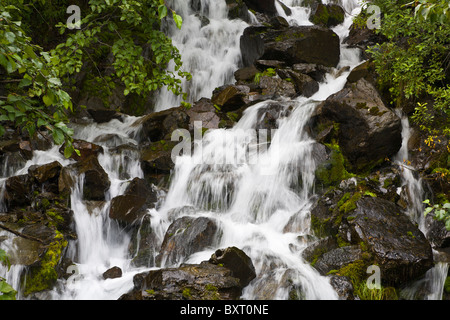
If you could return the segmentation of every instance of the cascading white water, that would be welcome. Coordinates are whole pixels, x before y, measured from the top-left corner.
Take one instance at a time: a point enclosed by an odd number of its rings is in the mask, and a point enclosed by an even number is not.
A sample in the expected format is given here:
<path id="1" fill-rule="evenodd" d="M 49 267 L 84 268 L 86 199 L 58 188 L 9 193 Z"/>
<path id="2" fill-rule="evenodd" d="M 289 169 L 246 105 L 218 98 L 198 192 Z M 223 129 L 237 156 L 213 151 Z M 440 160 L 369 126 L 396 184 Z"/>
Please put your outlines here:
<path id="1" fill-rule="evenodd" d="M 210 97 L 214 89 L 225 84 L 233 82 L 233 73 L 238 69 L 241 57 L 240 48 L 240 37 L 248 24 L 240 19 L 229 20 L 226 2 L 221 0 L 178 1 L 172 0 L 167 4 L 183 18 L 183 24 L 180 31 L 171 22 L 164 26 L 174 45 L 179 49 L 183 63 L 183 70 L 191 73 L 192 81 L 183 81 L 182 87 L 184 92 L 188 93 L 188 102 L 193 102 L 202 97 Z M 180 105 L 181 97 L 163 88 L 159 93 L 155 105 L 155 111 L 165 110 Z M 173 65 L 169 65 L 169 69 L 173 71 Z"/>
<path id="2" fill-rule="evenodd" d="M 402 145 L 394 160 L 401 169 L 402 182 L 406 198 L 407 205 L 406 212 L 412 221 L 417 224 L 419 230 L 426 235 L 428 231 L 425 221 L 423 200 L 424 200 L 423 180 L 415 172 L 415 168 L 410 165 L 409 158 L 410 160 L 408 144 L 412 134 L 412 130 L 407 116 L 400 110 L 396 110 L 397 115 L 402 119 Z M 438 262 L 434 267 L 427 271 L 424 278 L 411 285 L 410 287 L 405 288 L 402 292 L 403 297 L 407 299 L 415 299 L 416 292 L 424 286 L 429 294 L 422 298 L 429 300 L 441 300 L 444 287 L 444 283 L 447 277 L 449 265 L 447 262 Z M 434 256 L 439 254 L 433 249 Z"/>
<path id="3" fill-rule="evenodd" d="M 198 209 L 196 216 L 206 216 L 217 222 L 221 229 L 218 247 L 236 246 L 243 249 L 253 260 L 258 276 L 243 292 L 243 299 L 288 299 L 290 289 L 278 284 L 282 278 L 288 276 L 291 280 L 295 288 L 301 289 L 301 294 L 307 299 L 336 299 L 337 295 L 326 278 L 319 275 L 301 256 L 301 252 L 306 246 L 305 238 L 309 235 L 309 213 L 313 191 L 315 164 L 312 154 L 314 142 L 304 131 L 304 127 L 318 102 L 343 88 L 348 72 L 344 72 L 340 77 L 336 78 L 329 73 L 317 93 L 309 99 L 303 97 L 293 100 L 277 101 L 286 108 L 293 107 L 292 115 L 279 120 L 279 127 L 272 137 L 270 147 L 262 151 L 254 146 L 255 141 L 252 129 L 257 126 L 259 111 L 274 101 L 266 101 L 248 108 L 233 129 L 208 131 L 203 138 L 201 152 L 196 152 L 191 156 L 182 156 L 177 159 L 173 179 L 164 204 L 159 210 L 159 218 L 166 228 L 172 220 L 169 214 L 171 209 L 186 206 L 192 206 Z M 343 46 L 340 67 L 348 66 L 353 69 L 360 62 L 357 50 L 348 49 Z M 209 258 L 215 247 L 188 257 L 184 262 L 196 263 Z M 345 23 L 335 28 L 342 41 L 347 34 L 352 19 L 348 14 Z M 311 24 L 307 19 L 307 9 L 297 10 L 302 20 L 291 21 L 292 24 L 305 25 Z M 267 295 L 261 287 L 270 282 L 277 283 L 273 292 Z M 160 226 L 154 226 L 156 233 L 162 234 Z M 258 148 L 265 142 L 258 141 Z M 246 160 L 241 155 L 247 155 Z"/>
<path id="4" fill-rule="evenodd" d="M 168 192 L 160 208 L 150 210 L 153 229 L 161 242 L 174 217 L 169 214 L 172 209 L 187 206 L 196 208 L 188 214 L 208 217 L 216 222 L 221 234 L 212 248 L 194 254 L 177 263 L 197 263 L 208 259 L 216 249 L 232 246 L 239 247 L 250 256 L 256 268 L 258 276 L 243 292 L 243 299 L 267 298 L 274 299 L 287 299 L 293 287 L 306 299 L 336 299 L 337 295 L 326 277 L 322 276 L 302 258 L 301 253 L 306 247 L 310 235 L 309 216 L 314 190 L 314 173 L 316 164 L 313 155 L 314 142 L 303 129 L 317 104 L 344 87 L 349 70 L 336 78 L 333 74 L 327 74 L 317 93 L 308 99 L 302 97 L 292 100 L 275 101 L 286 109 L 292 109 L 290 115 L 279 119 L 277 131 L 271 136 L 270 147 L 259 142 L 255 149 L 254 129 L 259 120 L 257 112 L 273 101 L 266 101 L 248 108 L 234 128 L 207 132 L 202 141 L 202 153 L 178 157 Z M 75 262 L 77 273 L 67 281 L 61 281 L 51 295 L 51 299 L 116 299 L 133 287 L 133 275 L 145 269 L 131 267 L 127 249 L 131 236 L 108 216 L 109 200 L 123 193 L 126 181 L 143 175 L 136 157 L 125 157 L 112 153 L 112 148 L 124 143 L 138 144 L 135 138 L 137 128 L 130 126 L 136 119 L 126 116 L 123 122 L 114 119 L 110 123 L 75 127 L 76 138 L 94 142 L 103 146 L 105 152 L 99 156 L 99 161 L 111 180 L 111 187 L 106 196 L 106 203 L 90 210 L 82 199 L 83 176 L 77 177 L 78 181 L 71 195 L 71 207 L 74 212 L 78 240 L 70 242 L 68 257 Z M 185 20 L 181 31 L 168 31 L 183 57 L 185 69 L 193 74 L 193 82 L 184 84 L 192 102 L 210 96 L 214 88 L 230 82 L 240 62 L 239 38 L 247 24 L 238 20 L 228 21 L 225 0 L 205 0 L 197 1 L 201 8 L 200 16 L 191 7 L 191 1 L 173 1 L 169 3 Z M 354 15 L 358 13 L 359 7 L 356 0 L 341 0 L 347 11 L 345 22 L 333 29 L 342 40 L 348 33 Z M 291 25 L 311 25 L 308 20 L 309 10 L 298 6 L 295 0 L 284 0 L 285 4 L 293 9 L 293 15 L 286 18 Z M 349 66 L 350 70 L 360 63 L 359 51 L 342 46 L 339 68 Z M 179 105 L 179 99 L 162 91 L 158 99 L 157 111 Z M 56 159 L 66 165 L 70 163 L 54 148 L 36 163 L 47 163 Z M 121 278 L 103 280 L 101 274 L 112 266 L 119 266 L 124 273 Z M 282 279 L 288 277 L 291 281 L 291 288 L 284 287 Z M 273 292 L 268 293 L 261 287 L 270 282 Z M 210 21 L 202 25 L 202 20 L 205 16 Z M 286 15 L 277 4 L 280 15 Z M 43 155 L 36 153 L 36 159 Z"/>

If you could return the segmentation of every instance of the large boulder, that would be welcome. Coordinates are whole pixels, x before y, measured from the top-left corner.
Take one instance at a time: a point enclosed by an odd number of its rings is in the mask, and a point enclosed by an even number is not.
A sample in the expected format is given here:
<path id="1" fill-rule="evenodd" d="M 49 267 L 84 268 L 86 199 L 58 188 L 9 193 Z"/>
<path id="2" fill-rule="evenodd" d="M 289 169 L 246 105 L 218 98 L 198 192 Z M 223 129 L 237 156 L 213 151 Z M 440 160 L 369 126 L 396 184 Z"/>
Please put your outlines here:
<path id="1" fill-rule="evenodd" d="M 330 67 L 336 67 L 340 59 L 340 43 L 338 35 L 331 30 L 327 28 L 319 26 L 300 26 L 284 28 L 275 30 L 270 27 L 262 26 L 252 26 L 245 29 L 240 41 L 243 60 L 245 66 L 251 66 L 255 61 L 259 59 L 284 61 L 288 65 L 293 65 L 299 63 L 306 63 L 317 64 Z"/>
<path id="2" fill-rule="evenodd" d="M 398 285 L 417 278 L 425 274 L 426 271 L 433 266 L 433 255 L 431 247 L 423 234 L 411 221 L 409 217 L 402 213 L 399 207 L 393 203 L 380 198 L 362 197 L 356 204 L 356 208 L 352 215 L 352 219 L 347 219 L 352 230 L 358 236 L 360 240 L 367 244 L 368 249 L 373 255 L 376 262 L 379 266 L 381 270 L 381 282 L 390 285 Z"/>
<path id="3" fill-rule="evenodd" d="M 227 259 L 227 265 L 220 263 L 216 264 L 215 261 L 204 261 L 199 264 L 184 264 L 177 268 L 167 268 L 136 274 L 133 280 L 135 286 L 131 291 L 123 295 L 120 299 L 123 300 L 239 300 L 242 293 L 242 290 L 249 280 L 254 278 L 251 268 L 246 270 L 252 274 L 238 273 L 245 281 L 244 283 L 235 275 L 237 270 L 241 270 L 240 264 L 244 263 L 245 266 L 252 265 L 250 259 L 240 250 L 236 248 L 226 249 L 220 250 L 227 255 L 234 253 L 242 259 Z"/>
<path id="4" fill-rule="evenodd" d="M 390 109 L 384 103 L 374 86 L 362 77 L 361 79 L 354 83 L 349 83 L 340 91 L 332 95 L 319 105 L 312 119 L 316 126 L 323 126 L 327 123 L 338 124 L 338 139 L 340 148 L 344 156 L 349 163 L 352 173 L 365 170 L 396 154 L 401 147 L 402 137 L 402 130 L 401 119 Z"/>
<path id="5" fill-rule="evenodd" d="M 197 218 L 185 216 L 174 221 L 169 227 L 164 238 L 159 255 L 156 258 L 157 265 L 172 265 L 180 262 L 184 260 L 193 253 L 201 251 L 212 245 L 215 239 L 217 229 L 217 225 L 212 219 L 204 217 Z"/>

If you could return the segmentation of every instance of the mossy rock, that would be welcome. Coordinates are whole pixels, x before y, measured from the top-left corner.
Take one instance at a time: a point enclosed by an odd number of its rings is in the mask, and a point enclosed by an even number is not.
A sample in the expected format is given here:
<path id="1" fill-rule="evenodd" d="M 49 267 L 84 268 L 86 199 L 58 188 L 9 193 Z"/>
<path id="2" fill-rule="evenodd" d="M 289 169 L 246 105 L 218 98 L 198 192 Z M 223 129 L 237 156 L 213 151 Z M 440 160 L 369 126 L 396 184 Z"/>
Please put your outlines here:
<path id="1" fill-rule="evenodd" d="M 329 28 L 340 24 L 344 22 L 345 14 L 344 9 L 340 6 L 336 4 L 318 4 L 316 8 L 313 11 L 310 17 L 310 21 L 317 25 L 321 25 Z"/>

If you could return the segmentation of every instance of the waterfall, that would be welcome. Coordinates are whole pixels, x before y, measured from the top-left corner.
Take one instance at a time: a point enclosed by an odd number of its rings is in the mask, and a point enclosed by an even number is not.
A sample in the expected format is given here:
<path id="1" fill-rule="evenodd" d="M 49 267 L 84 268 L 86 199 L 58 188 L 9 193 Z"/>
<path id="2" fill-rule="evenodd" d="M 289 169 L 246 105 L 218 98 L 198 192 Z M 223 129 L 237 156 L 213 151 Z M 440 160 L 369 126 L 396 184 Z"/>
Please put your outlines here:
<path id="1" fill-rule="evenodd" d="M 242 299 L 289 299 L 292 294 L 310 300 L 339 298 L 328 278 L 323 276 L 302 258 L 302 253 L 311 241 L 310 211 L 313 204 L 316 162 L 314 155 L 315 141 L 307 134 L 306 125 L 318 104 L 343 88 L 352 69 L 361 63 L 359 50 L 347 48 L 342 42 L 348 34 L 352 19 L 360 10 L 358 0 L 340 0 L 347 13 L 344 23 L 333 28 L 341 40 L 341 57 L 337 69 L 349 67 L 345 72 L 328 73 L 313 96 L 263 101 L 247 108 L 238 123 L 231 129 L 208 130 L 200 141 L 201 147 L 192 154 L 177 157 L 169 187 L 156 207 L 147 212 L 151 217 L 151 228 L 160 244 L 170 224 L 181 215 L 209 218 L 215 222 L 220 230 L 213 246 L 186 257 L 182 257 L 174 264 L 162 260 L 162 267 L 175 267 L 183 263 L 198 263 L 208 259 L 216 249 L 235 246 L 243 250 L 253 261 L 257 276 L 243 291 Z M 137 152 L 139 127 L 133 126 L 138 118 L 125 116 L 121 121 L 114 119 L 107 123 L 72 124 L 76 138 L 96 143 L 102 146 L 104 152 L 98 156 L 99 163 L 108 176 L 111 184 L 103 202 L 91 208 L 82 198 L 85 175 L 74 176 L 75 183 L 70 196 L 70 206 L 73 211 L 77 239 L 69 241 L 66 256 L 75 263 L 66 271 L 74 274 L 66 280 L 61 279 L 46 298 L 58 300 L 65 299 L 117 299 L 133 287 L 133 277 L 140 272 L 156 269 L 133 266 L 128 252 L 131 236 L 128 230 L 109 217 L 111 199 L 124 193 L 128 180 L 144 177 Z M 183 90 L 189 94 L 189 101 L 193 102 L 203 97 L 210 97 L 215 88 L 234 82 L 233 73 L 241 66 L 240 37 L 248 23 L 238 19 L 230 21 L 225 0 L 169 0 L 168 5 L 184 18 L 181 31 L 168 22 L 162 26 L 181 53 L 184 70 L 192 73 L 192 81 L 183 83 Z M 407 163 L 408 155 L 407 144 L 410 128 L 404 116 L 404 139 L 402 148 L 395 160 L 404 167 L 403 180 L 416 202 L 410 206 L 411 219 L 419 218 L 422 193 L 419 180 L 415 178 Z M 46 151 L 35 151 L 32 160 L 2 174 L 3 179 L 9 176 L 26 173 L 30 166 L 49 163 L 56 160 L 65 166 L 74 162 L 63 157 L 56 146 Z M 257 131 L 261 111 L 272 103 L 277 103 L 288 115 L 277 120 L 278 129 L 269 132 Z M 299 6 L 303 1 L 285 0 L 281 1 L 293 11 L 289 17 L 277 2 L 277 11 L 292 25 L 311 25 L 309 19 L 310 9 Z M 178 106 L 182 99 L 163 89 L 158 94 L 155 110 L 159 111 Z M 25 267 L 15 264 L 9 272 L 0 265 L 0 276 L 7 276 L 7 281 L 16 288 L 20 288 L 20 275 Z M 442 292 L 442 275 L 448 271 L 448 265 L 442 263 L 428 273 L 438 291 Z M 12 251 L 13 246 L 10 233 L 0 230 L 0 248 Z M 103 280 L 102 273 L 115 265 L 121 268 L 123 277 Z M 118 154 L 114 152 L 115 148 L 124 144 L 137 147 Z M 285 279 L 290 279 L 288 288 Z M 178 216 L 173 213 L 178 208 Z"/>
<path id="2" fill-rule="evenodd" d="M 225 1 L 221 0 L 180 1 L 170 0 L 167 4 L 183 18 L 183 24 L 180 31 L 171 23 L 167 23 L 163 27 L 166 32 L 172 39 L 173 44 L 179 49 L 183 63 L 183 70 L 192 73 L 192 81 L 182 80 L 183 92 L 188 93 L 188 102 L 193 102 L 202 97 L 210 97 L 214 89 L 223 85 L 231 83 L 234 79 L 233 73 L 237 70 L 241 62 L 240 37 L 248 24 L 240 19 L 228 20 L 228 12 Z M 176 96 L 164 87 L 158 94 L 155 105 L 155 110 L 158 111 L 178 106 L 182 100 L 180 96 Z M 173 65 L 169 65 L 169 69 L 173 71 Z"/>
<path id="3" fill-rule="evenodd" d="M 408 144 L 412 134 L 412 129 L 410 125 L 408 117 L 404 114 L 402 110 L 396 110 L 397 115 L 401 118 L 402 124 L 402 145 L 394 160 L 401 169 L 402 184 L 406 195 L 407 207 L 406 212 L 412 221 L 418 225 L 419 230 L 426 235 L 428 231 L 426 226 L 424 212 L 424 203 L 423 205 L 424 195 L 423 182 L 419 175 L 415 172 L 415 168 L 410 165 L 409 159 L 409 151 Z M 438 262 L 434 267 L 427 271 L 424 277 L 411 285 L 403 289 L 401 293 L 404 298 L 409 299 L 416 299 L 415 295 L 422 290 L 426 290 L 427 294 L 423 298 L 427 300 L 441 300 L 444 287 L 444 283 L 447 277 L 449 265 L 447 262 Z M 433 250 L 435 260 L 439 261 L 437 251 Z"/>

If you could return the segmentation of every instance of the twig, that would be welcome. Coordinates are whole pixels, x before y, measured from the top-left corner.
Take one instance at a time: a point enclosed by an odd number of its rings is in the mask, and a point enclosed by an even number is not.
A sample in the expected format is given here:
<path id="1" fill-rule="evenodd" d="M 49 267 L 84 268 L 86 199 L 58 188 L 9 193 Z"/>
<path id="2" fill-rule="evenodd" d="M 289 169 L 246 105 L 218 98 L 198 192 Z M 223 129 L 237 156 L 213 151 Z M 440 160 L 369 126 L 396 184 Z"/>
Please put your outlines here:
<path id="1" fill-rule="evenodd" d="M 0 228 L 12 233 L 18 236 L 29 240 L 36 241 L 40 243 L 44 244 L 44 241 L 38 238 L 21 233 L 17 231 L 11 229 L 1 224 L 0 223 Z"/>

